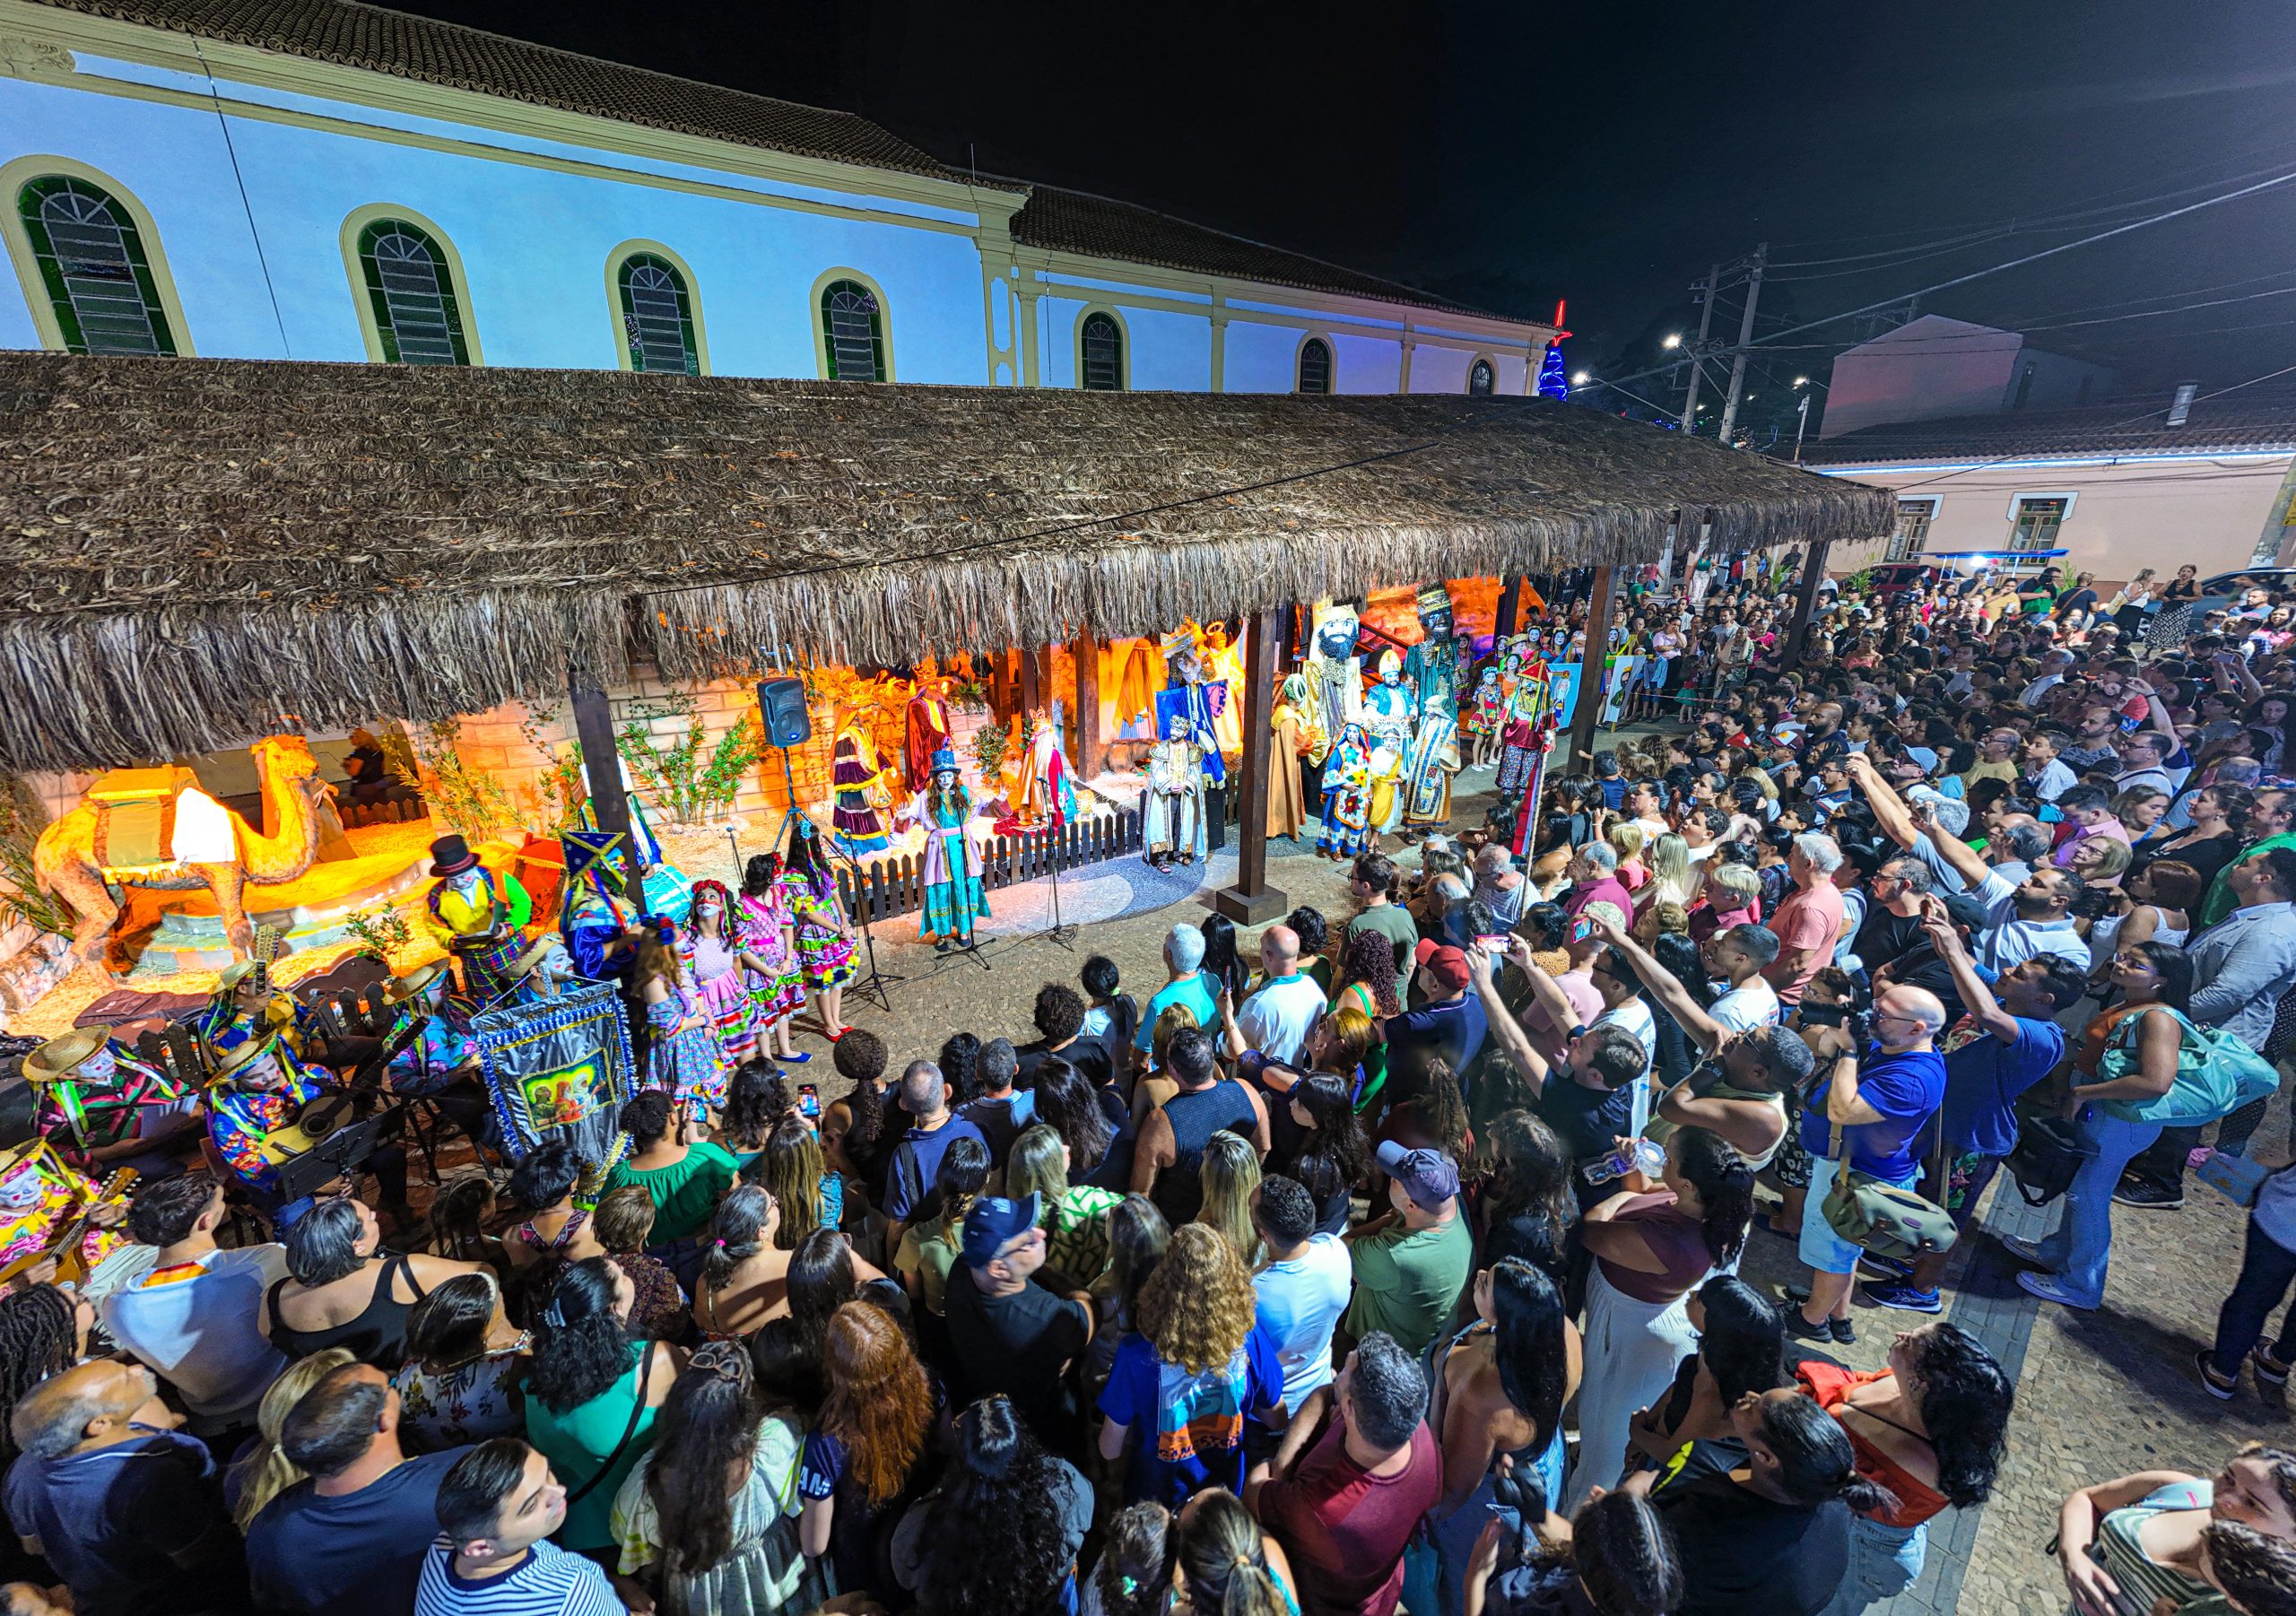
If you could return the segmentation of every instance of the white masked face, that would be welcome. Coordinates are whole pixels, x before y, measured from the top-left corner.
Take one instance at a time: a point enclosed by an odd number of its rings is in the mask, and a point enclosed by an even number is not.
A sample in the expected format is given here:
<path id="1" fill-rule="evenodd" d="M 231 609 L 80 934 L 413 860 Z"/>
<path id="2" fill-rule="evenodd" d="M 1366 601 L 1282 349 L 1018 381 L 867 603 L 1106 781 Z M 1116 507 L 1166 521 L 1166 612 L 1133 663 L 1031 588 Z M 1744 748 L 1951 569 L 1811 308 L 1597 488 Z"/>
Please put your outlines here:
<path id="1" fill-rule="evenodd" d="M 91 1086 L 101 1087 L 109 1086 L 117 1076 L 117 1060 L 115 1053 L 108 1044 L 89 1056 L 75 1070 L 76 1078 Z"/>

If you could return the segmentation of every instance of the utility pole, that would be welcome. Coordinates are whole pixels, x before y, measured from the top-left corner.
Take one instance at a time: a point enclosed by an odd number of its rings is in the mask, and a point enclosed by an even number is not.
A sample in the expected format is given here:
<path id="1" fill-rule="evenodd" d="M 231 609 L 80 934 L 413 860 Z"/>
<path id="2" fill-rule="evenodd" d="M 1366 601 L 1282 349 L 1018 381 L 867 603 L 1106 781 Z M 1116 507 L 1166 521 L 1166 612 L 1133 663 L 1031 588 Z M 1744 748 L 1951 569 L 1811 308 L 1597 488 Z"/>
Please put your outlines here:
<path id="1" fill-rule="evenodd" d="M 1691 350 L 1690 376 L 1686 397 L 1681 418 L 1681 428 L 1687 432 L 1694 432 L 1696 411 L 1702 357 L 1709 336 L 1713 303 L 1719 283 L 1722 266 L 1718 262 L 1710 266 L 1709 274 L 1701 286 L 1692 289 L 1701 292 L 1702 311 L 1697 341 Z"/>
<path id="2" fill-rule="evenodd" d="M 1728 393 L 1719 431 L 1719 439 L 1726 445 L 1731 439 L 1742 391 L 1761 282 L 1766 264 L 1767 241 L 1760 243 L 1750 265 L 1744 304 Z"/>

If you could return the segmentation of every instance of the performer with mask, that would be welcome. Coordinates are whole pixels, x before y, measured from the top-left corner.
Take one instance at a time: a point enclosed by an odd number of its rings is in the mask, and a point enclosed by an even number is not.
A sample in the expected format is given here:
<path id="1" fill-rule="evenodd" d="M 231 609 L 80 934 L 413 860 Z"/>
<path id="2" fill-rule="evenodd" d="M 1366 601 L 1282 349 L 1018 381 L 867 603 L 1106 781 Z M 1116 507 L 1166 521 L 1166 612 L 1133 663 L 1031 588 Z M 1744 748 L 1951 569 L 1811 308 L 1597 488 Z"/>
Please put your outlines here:
<path id="1" fill-rule="evenodd" d="M 792 823 L 787 863 L 780 878 L 782 896 L 792 921 L 794 937 L 806 985 L 813 990 L 823 1032 L 833 1044 L 848 1030 L 841 1018 L 842 988 L 854 978 L 855 936 L 815 826 L 801 814 Z"/>
<path id="2" fill-rule="evenodd" d="M 1316 847 L 1318 856 L 1346 862 L 1366 849 L 1371 806 L 1370 748 L 1362 726 L 1351 723 L 1344 726 L 1323 766 L 1321 829 Z"/>
<path id="3" fill-rule="evenodd" d="M 1404 808 L 1402 774 L 1417 727 L 1417 695 L 1403 680 L 1403 658 L 1390 647 L 1378 659 L 1378 681 L 1363 695 L 1364 728 L 1371 746 L 1369 765 L 1372 793 L 1370 809 L 1370 848 L 1376 851 L 1378 836 L 1402 828 Z"/>
<path id="4" fill-rule="evenodd" d="M 465 993 L 482 1003 L 495 999 L 510 986 L 502 968 L 518 948 L 519 934 L 531 917 L 531 898 L 513 874 L 488 871 L 461 835 L 448 835 L 432 842 L 433 881 L 426 897 L 423 922 L 434 939 L 459 962 Z"/>
<path id="5" fill-rule="evenodd" d="M 1424 637 L 1405 658 L 1405 676 L 1417 708 L 1416 725 L 1404 760 L 1398 784 L 1403 838 L 1408 843 L 1448 823 L 1453 778 L 1462 765 L 1458 747 L 1458 682 L 1461 665 L 1457 643 L 1453 638 L 1453 606 L 1446 587 L 1439 583 L 1423 586 L 1417 594 L 1418 615 Z"/>
<path id="6" fill-rule="evenodd" d="M 560 838 L 566 872 L 561 887 L 561 931 L 578 972 L 590 980 L 622 979 L 625 982 L 636 965 L 637 949 L 647 934 L 638 914 L 624 898 L 626 882 L 613 853 L 622 839 L 618 833 L 592 830 L 569 830 Z"/>
<path id="7" fill-rule="evenodd" d="M 990 915 L 980 876 L 983 864 L 977 841 L 978 829 L 969 792 L 964 786 L 955 752 L 945 747 L 934 754 L 929 788 L 916 795 L 896 817 L 896 824 L 918 826 L 928 833 L 922 863 L 926 890 L 918 940 L 934 937 L 936 953 L 972 944 L 976 921 Z"/>
<path id="8" fill-rule="evenodd" d="M 490 1108 L 480 1078 L 479 1050 L 468 1018 L 478 1007 L 451 995 L 452 978 L 447 961 L 434 961 L 389 983 L 383 991 L 383 1003 L 396 1012 L 382 1038 L 385 1045 L 399 1040 L 413 1028 L 413 1039 L 388 1060 L 384 1071 L 385 1087 L 396 1096 L 430 1101 L 478 1147 L 485 1137 Z M 553 934 L 529 948 L 528 956 L 552 945 L 563 948 Z M 524 976 L 526 963 L 523 959 L 511 971 Z"/>
<path id="9" fill-rule="evenodd" d="M 783 1063 L 809 1063 L 812 1054 L 795 1050 L 791 1038 L 791 1021 L 804 1003 L 804 980 L 794 935 L 794 924 L 781 884 L 781 859 L 776 852 L 754 854 L 747 862 L 735 917 L 735 930 L 745 953 L 755 958 L 762 968 L 748 980 L 762 1053 Z"/>
<path id="10" fill-rule="evenodd" d="M 758 1052 L 759 1021 L 749 990 L 750 979 L 766 974 L 766 961 L 744 950 L 734 918 L 732 895 L 721 882 L 707 880 L 694 883 L 692 903 L 676 944 L 687 980 L 714 1030 L 721 1057 L 729 1071 Z"/>
<path id="11" fill-rule="evenodd" d="M 1361 660 L 1355 652 L 1361 621 L 1353 604 L 1343 602 L 1322 604 L 1315 621 L 1312 647 L 1305 673 L 1309 699 L 1323 745 L 1309 754 L 1310 762 L 1320 765 L 1346 726 L 1362 721 L 1363 701 Z"/>
<path id="12" fill-rule="evenodd" d="M 1193 741 L 1184 713 L 1168 709 L 1159 713 L 1163 734 L 1149 749 L 1147 822 L 1144 828 L 1147 861 L 1157 869 L 1169 869 L 1175 860 L 1187 866 L 1206 856 L 1207 838 L 1205 822 L 1204 764 L 1201 748 Z"/>
<path id="13" fill-rule="evenodd" d="M 128 1167 L 145 1180 L 170 1176 L 179 1169 L 167 1148 L 197 1125 L 196 1093 L 99 1028 L 79 1030 L 47 1042 L 24 1057 L 21 1073 L 40 1099 L 36 1126 L 69 1165 L 97 1177 Z"/>

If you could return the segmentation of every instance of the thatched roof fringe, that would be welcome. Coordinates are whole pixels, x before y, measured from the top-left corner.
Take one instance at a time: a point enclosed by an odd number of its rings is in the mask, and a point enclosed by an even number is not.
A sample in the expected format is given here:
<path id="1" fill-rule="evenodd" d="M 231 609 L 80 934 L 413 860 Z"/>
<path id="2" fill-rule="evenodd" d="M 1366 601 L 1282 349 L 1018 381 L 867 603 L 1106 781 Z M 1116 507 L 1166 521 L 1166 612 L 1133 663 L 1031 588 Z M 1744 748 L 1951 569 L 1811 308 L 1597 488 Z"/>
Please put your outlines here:
<path id="1" fill-rule="evenodd" d="M 784 642 L 821 661 L 900 663 L 918 654 L 1057 643 L 1086 623 L 1110 637 L 1438 578 L 1500 575 L 1656 559 L 1674 510 L 1708 512 L 1726 550 L 1878 534 L 1894 516 L 1891 494 L 1551 401 L 1431 395 L 1318 397 L 901 387 L 588 372 L 0 355 L 0 766 L 102 767 L 239 745 L 291 717 L 330 730 L 383 717 L 422 720 L 562 692 L 571 655 L 613 683 L 644 663 L 679 682 L 741 673 Z"/>

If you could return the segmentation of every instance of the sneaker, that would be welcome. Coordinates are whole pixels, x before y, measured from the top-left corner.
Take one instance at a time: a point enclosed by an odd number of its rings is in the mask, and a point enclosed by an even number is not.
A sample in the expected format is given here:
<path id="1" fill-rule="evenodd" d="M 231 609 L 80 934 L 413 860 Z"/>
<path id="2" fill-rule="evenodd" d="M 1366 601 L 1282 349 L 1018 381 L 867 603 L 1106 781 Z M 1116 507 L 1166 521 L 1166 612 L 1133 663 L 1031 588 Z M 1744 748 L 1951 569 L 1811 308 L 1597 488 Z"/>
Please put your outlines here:
<path id="1" fill-rule="evenodd" d="M 2040 1267 L 2048 1267 L 2048 1263 L 2041 1254 L 2039 1242 L 2024 1237 L 2000 1237 L 2000 1246 L 2011 1255 L 2022 1262 Z"/>
<path id="2" fill-rule="evenodd" d="M 2016 1275 L 2017 1282 L 2023 1290 L 2042 1300 L 2084 1311 L 2096 1311 L 2100 1304 L 2076 1297 L 2066 1289 L 2057 1275 L 2027 1272 Z"/>
<path id="3" fill-rule="evenodd" d="M 1796 1284 L 1786 1284 L 1781 1286 L 1781 1294 L 1787 1304 L 1797 1308 L 1805 1305 L 1812 1293 L 1809 1286 Z"/>
<path id="4" fill-rule="evenodd" d="M 1836 1344 L 1846 1345 L 1856 1344 L 1857 1335 L 1854 1325 L 1849 1318 L 1834 1318 L 1830 1321 L 1830 1337 Z"/>
<path id="5" fill-rule="evenodd" d="M 1784 1324 L 1787 1334 L 1796 1339 L 1819 1343 L 1831 1343 L 1836 1339 L 1830 1320 L 1811 1324 L 1804 1316 L 1798 1306 L 1790 1306 L 1785 1311 Z"/>
<path id="6" fill-rule="evenodd" d="M 2257 1378 L 2274 1386 L 2285 1386 L 2290 1375 L 2291 1366 L 2272 1358 L 2259 1344 L 2250 1352 L 2250 1361 Z"/>
<path id="7" fill-rule="evenodd" d="M 2183 1207 L 2184 1198 L 2181 1189 L 2169 1190 L 2149 1184 L 2124 1179 L 2110 1197 L 2115 1204 L 2145 1210 L 2175 1210 Z"/>
<path id="8" fill-rule="evenodd" d="M 2219 1373 L 2213 1364 L 2211 1349 L 2202 1349 L 2196 1354 L 2195 1362 L 2205 1389 L 2212 1396 L 2221 1401 L 2231 1401 L 2238 1389 L 2238 1376 L 2228 1377 Z"/>
<path id="9" fill-rule="evenodd" d="M 1904 1262 L 1868 1253 L 1861 1255 L 1857 1271 L 1861 1277 L 1889 1282 L 1900 1282 L 1909 1278 L 1911 1266 Z"/>
<path id="10" fill-rule="evenodd" d="M 1909 1283 L 1878 1284 L 1868 1282 L 1862 1287 L 1866 1299 L 1875 1305 L 1885 1308 L 1934 1315 L 1942 1312 L 1942 1303 L 1939 1291 L 1935 1289 L 1922 1290 Z"/>

